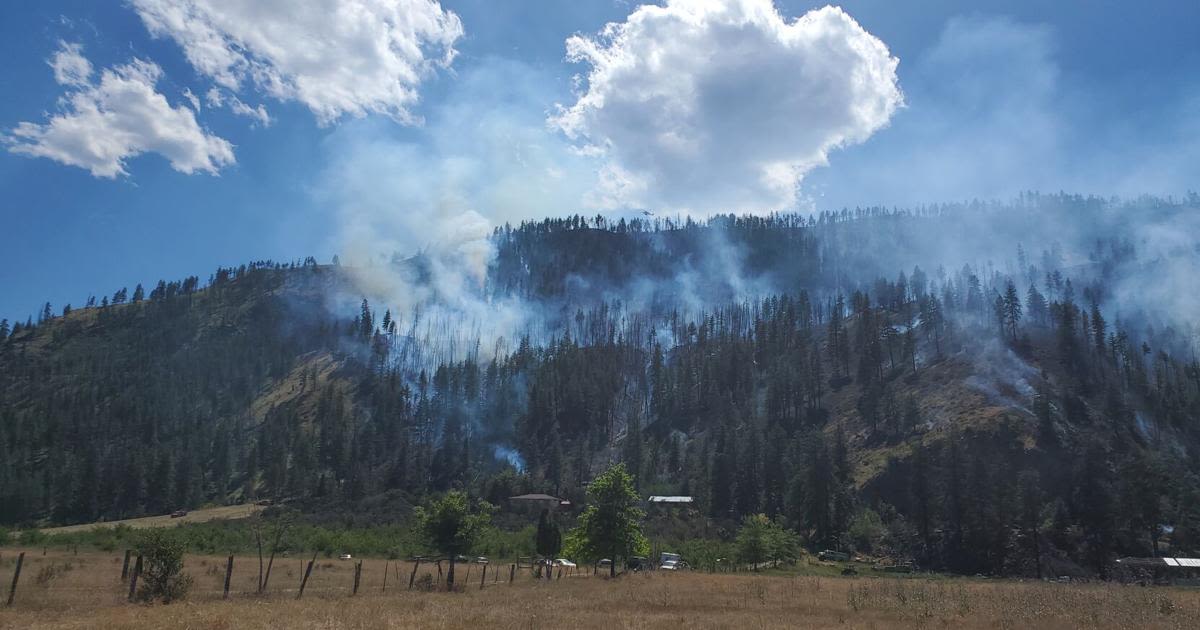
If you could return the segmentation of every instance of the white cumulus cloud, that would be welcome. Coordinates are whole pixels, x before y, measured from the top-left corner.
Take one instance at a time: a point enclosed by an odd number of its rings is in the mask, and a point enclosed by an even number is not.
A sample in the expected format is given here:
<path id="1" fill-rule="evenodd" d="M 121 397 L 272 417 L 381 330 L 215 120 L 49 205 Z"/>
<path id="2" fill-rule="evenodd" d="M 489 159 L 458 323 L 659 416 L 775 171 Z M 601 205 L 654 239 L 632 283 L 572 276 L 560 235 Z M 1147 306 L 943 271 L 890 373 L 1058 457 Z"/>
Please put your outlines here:
<path id="1" fill-rule="evenodd" d="M 420 122 L 410 109 L 418 102 L 418 86 L 434 68 L 448 65 L 455 56 L 454 43 L 464 34 L 457 14 L 444 10 L 436 0 L 315 0 L 303 3 L 286 0 L 129 0 L 153 36 L 170 37 L 180 45 L 193 68 L 228 90 L 235 91 L 250 83 L 269 96 L 283 101 L 296 100 L 308 107 L 324 125 L 347 115 L 358 117 L 371 113 L 383 114 L 405 123 Z"/>
<path id="2" fill-rule="evenodd" d="M 125 160 L 144 153 L 158 153 L 167 159 L 175 170 L 189 174 L 202 171 L 215 174 L 222 167 L 235 162 L 232 145 L 223 139 L 205 132 L 196 121 L 193 111 L 184 105 L 172 106 L 155 87 L 163 72 L 156 64 L 139 59 L 102 71 L 97 82 L 91 82 L 91 64 L 83 57 L 79 45 L 64 44 L 50 61 L 57 81 L 70 89 L 60 100 L 61 110 L 43 124 L 23 122 L 2 138 L 11 152 L 50 159 L 89 170 L 94 176 L 111 178 L 125 174 Z"/>
<path id="3" fill-rule="evenodd" d="M 91 64 L 82 54 L 82 46 L 76 43 L 60 42 L 60 48 L 51 58 L 48 63 L 53 69 L 56 80 L 59 84 L 75 86 L 85 85 L 90 79 L 93 69 Z"/>
<path id="4" fill-rule="evenodd" d="M 601 204 L 651 207 L 699 212 L 777 210 L 794 204 L 798 183 L 811 168 L 825 164 L 831 149 L 862 142 L 885 125 L 904 100 L 895 75 L 898 61 L 880 41 L 839 8 L 824 7 L 787 22 L 770 0 L 668 0 L 664 6 L 638 6 L 623 23 L 609 23 L 597 36 L 574 36 L 567 40 L 568 60 L 590 64 L 574 104 L 560 109 L 550 121 L 582 146 L 581 150 L 603 156 L 605 184 L 596 200 Z"/>

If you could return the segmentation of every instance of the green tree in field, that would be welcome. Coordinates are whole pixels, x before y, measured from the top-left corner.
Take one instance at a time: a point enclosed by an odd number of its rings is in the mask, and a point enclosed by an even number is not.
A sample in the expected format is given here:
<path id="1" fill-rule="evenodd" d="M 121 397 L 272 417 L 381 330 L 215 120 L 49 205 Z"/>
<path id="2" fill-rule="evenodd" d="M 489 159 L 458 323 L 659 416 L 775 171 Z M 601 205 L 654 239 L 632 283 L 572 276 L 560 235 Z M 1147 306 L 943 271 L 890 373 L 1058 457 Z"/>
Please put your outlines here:
<path id="1" fill-rule="evenodd" d="M 735 553 L 740 562 L 751 564 L 754 570 L 758 570 L 759 565 L 770 560 L 790 562 L 796 560 L 799 547 L 799 540 L 795 533 L 763 514 L 753 514 L 745 517 L 739 530 L 735 542 Z"/>
<path id="2" fill-rule="evenodd" d="M 146 602 L 157 600 L 167 603 L 185 599 L 193 578 L 183 573 L 183 557 L 185 548 L 181 539 L 160 528 L 149 528 L 140 534 L 137 546 L 138 553 L 143 557 L 144 567 L 137 595 L 138 599 Z"/>
<path id="3" fill-rule="evenodd" d="M 458 491 L 451 491 L 432 503 L 428 508 L 418 508 L 416 514 L 418 524 L 421 531 L 432 546 L 449 557 L 449 565 L 446 584 L 449 591 L 453 589 L 456 556 L 469 551 L 482 531 L 490 522 L 492 506 L 482 502 L 476 511 L 472 511 L 465 493 Z"/>
<path id="4" fill-rule="evenodd" d="M 606 556 L 612 560 L 610 567 L 610 577 L 615 577 L 615 569 L 618 558 L 648 554 L 649 544 L 642 532 L 640 522 L 645 513 L 639 507 L 633 479 L 624 464 L 617 464 L 598 476 L 587 488 L 588 505 L 580 516 L 576 527 L 568 534 L 566 547 L 569 555 L 583 559 L 596 560 Z"/>

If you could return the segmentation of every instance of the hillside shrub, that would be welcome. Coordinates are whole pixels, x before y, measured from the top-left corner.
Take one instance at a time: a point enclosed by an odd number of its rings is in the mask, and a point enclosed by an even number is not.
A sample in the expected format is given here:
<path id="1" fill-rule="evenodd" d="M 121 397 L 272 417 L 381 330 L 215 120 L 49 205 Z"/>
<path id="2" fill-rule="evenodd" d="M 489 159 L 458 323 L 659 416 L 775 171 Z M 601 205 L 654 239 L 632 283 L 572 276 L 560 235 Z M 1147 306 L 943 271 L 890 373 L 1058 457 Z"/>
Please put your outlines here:
<path id="1" fill-rule="evenodd" d="M 143 568 L 141 582 L 137 594 L 139 601 L 149 602 L 156 600 L 168 603 L 186 598 L 192 582 L 191 577 L 183 573 L 183 559 L 185 547 L 178 538 L 161 529 L 151 527 L 139 536 L 137 550 L 143 558 Z"/>

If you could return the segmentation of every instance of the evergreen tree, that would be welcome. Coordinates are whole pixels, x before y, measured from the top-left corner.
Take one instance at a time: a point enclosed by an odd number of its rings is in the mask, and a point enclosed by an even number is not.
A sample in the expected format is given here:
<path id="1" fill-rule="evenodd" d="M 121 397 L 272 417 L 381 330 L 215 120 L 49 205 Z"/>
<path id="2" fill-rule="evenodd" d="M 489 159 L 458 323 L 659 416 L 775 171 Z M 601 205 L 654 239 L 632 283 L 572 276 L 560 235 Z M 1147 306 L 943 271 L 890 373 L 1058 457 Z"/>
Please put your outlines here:
<path id="1" fill-rule="evenodd" d="M 1009 280 L 1006 285 L 1005 292 L 1002 301 L 1002 310 L 1005 324 L 1014 342 L 1017 337 L 1017 327 L 1022 315 L 1022 305 L 1015 286 L 1013 282 Z"/>
<path id="2" fill-rule="evenodd" d="M 941 339 L 944 321 L 943 319 L 942 306 L 936 297 L 931 296 L 922 306 L 921 319 L 921 325 L 927 336 L 932 336 L 934 342 L 937 355 L 940 359 L 942 353 L 941 348 Z"/>

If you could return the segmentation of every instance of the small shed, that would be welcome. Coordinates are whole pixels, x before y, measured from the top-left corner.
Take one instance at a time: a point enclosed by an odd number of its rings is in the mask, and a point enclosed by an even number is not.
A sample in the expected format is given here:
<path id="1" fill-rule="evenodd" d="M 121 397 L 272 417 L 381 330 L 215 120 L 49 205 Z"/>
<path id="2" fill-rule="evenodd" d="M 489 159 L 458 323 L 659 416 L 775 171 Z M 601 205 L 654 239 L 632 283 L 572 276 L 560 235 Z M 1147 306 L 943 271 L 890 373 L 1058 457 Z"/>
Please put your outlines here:
<path id="1" fill-rule="evenodd" d="M 694 498 L 690 496 L 674 496 L 652 495 L 646 499 L 645 507 L 649 516 L 678 516 L 692 513 L 695 506 Z"/>

